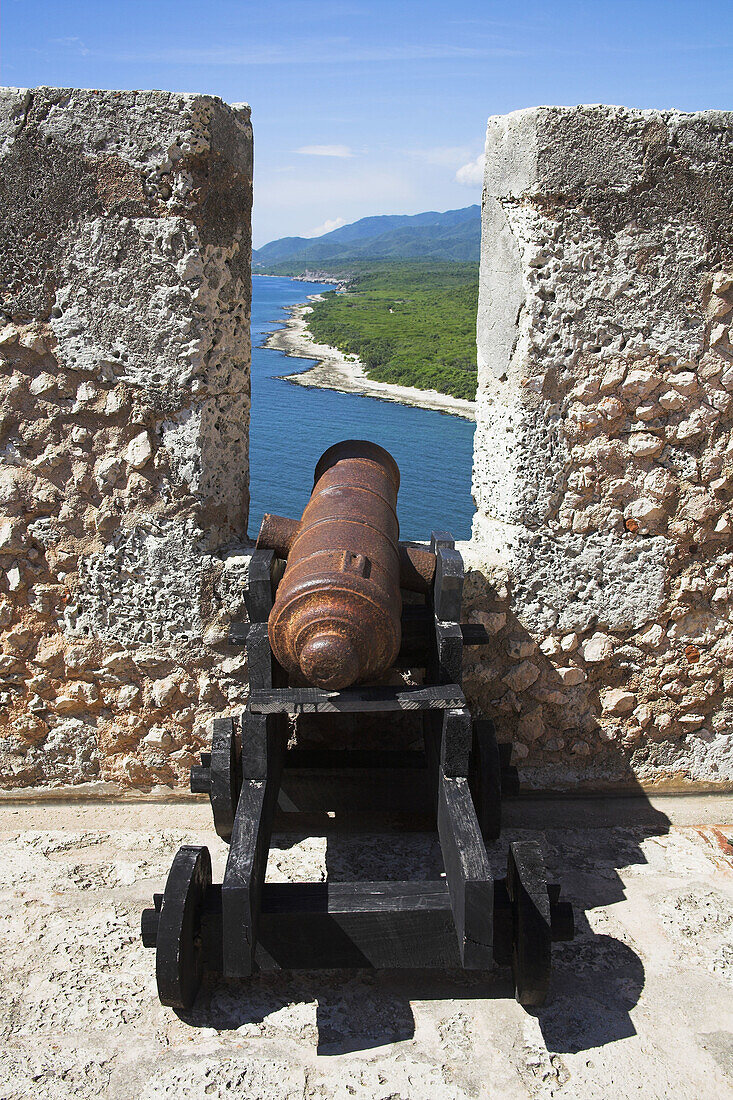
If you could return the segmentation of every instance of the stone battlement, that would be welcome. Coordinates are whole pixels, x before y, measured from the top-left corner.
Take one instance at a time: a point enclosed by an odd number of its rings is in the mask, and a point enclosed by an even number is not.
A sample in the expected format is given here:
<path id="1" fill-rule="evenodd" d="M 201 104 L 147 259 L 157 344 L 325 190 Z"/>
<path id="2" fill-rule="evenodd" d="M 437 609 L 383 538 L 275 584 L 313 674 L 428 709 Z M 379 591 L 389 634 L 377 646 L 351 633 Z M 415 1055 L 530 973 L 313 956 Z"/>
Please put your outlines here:
<path id="1" fill-rule="evenodd" d="M 201 643 L 228 599 L 225 547 L 246 531 L 248 488 L 250 233 L 252 138 L 248 107 L 230 107 L 212 97 L 150 92 L 99 92 L 42 88 L 4 91 L 0 97 L 3 327 L 0 331 L 3 456 L 0 478 L 0 610 L 3 680 L 0 782 L 5 786 L 109 779 L 123 785 L 184 784 L 201 736 L 195 728 L 241 695 L 239 660 Z"/>
<path id="2" fill-rule="evenodd" d="M 487 621 L 497 625 L 497 652 L 474 668 L 474 705 L 495 716 L 504 736 L 513 728 L 516 756 L 539 782 L 612 781 L 631 775 L 649 781 L 732 781 L 733 572 L 733 356 L 730 323 L 733 318 L 733 114 L 712 111 L 692 114 L 593 107 L 531 109 L 488 120 L 478 331 L 479 386 L 474 474 L 476 567 L 496 579 Z"/>

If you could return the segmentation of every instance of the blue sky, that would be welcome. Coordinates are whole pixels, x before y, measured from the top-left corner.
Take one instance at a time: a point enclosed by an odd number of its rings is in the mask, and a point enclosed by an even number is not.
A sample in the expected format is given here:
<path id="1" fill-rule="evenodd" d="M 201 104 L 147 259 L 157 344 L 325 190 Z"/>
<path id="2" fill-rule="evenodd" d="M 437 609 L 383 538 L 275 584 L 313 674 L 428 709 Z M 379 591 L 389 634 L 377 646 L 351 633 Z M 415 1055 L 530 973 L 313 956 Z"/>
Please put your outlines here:
<path id="1" fill-rule="evenodd" d="M 285 235 L 310 235 L 363 216 L 462 207 L 481 199 L 476 158 L 480 155 L 487 116 L 537 104 L 595 102 L 687 110 L 733 107 L 733 9 L 729 0 L 625 0 L 500 3 L 489 0 L 268 0 L 264 3 L 238 0 L 2 0 L 0 11 L 0 84 L 17 86 L 50 85 L 107 88 L 159 88 L 217 94 L 229 102 L 246 101 L 252 105 L 256 155 L 254 245 Z"/>

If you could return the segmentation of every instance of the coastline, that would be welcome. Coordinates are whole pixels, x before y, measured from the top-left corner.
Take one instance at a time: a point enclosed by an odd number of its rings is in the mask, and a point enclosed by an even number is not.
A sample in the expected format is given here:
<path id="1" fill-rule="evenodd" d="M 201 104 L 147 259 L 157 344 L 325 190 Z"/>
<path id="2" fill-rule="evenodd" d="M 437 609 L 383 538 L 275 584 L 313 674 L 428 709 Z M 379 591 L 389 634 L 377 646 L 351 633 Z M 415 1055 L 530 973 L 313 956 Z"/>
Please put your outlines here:
<path id="1" fill-rule="evenodd" d="M 263 343 L 264 347 L 280 351 L 290 357 L 317 360 L 316 365 L 303 371 L 280 377 L 296 385 L 331 389 L 446 413 L 475 422 L 475 402 L 457 398 L 434 391 L 376 381 L 368 378 L 360 361 L 354 357 L 347 357 L 336 348 L 314 342 L 307 329 L 307 314 L 312 310 L 309 302 L 319 300 L 320 295 L 308 295 L 308 302 L 288 307 L 289 316 L 283 327 L 269 334 Z"/>

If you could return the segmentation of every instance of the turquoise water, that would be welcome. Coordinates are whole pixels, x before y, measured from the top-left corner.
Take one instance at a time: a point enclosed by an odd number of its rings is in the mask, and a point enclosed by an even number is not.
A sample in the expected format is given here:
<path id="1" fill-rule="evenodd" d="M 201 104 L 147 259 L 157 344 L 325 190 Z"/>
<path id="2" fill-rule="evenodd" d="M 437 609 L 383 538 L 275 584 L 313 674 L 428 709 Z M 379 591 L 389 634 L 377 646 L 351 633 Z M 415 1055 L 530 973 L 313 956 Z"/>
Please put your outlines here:
<path id="1" fill-rule="evenodd" d="M 331 288 L 315 283 L 296 282 L 290 279 L 254 276 L 252 310 L 252 405 L 250 435 L 250 536 L 255 538 L 265 511 L 299 518 L 309 498 L 316 461 L 327 447 L 345 438 L 365 438 L 382 445 L 394 456 L 402 473 L 398 504 L 401 537 L 409 539 L 428 539 L 432 529 L 448 529 L 458 539 L 468 538 L 474 509 L 470 493 L 474 423 L 461 418 L 371 398 L 294 385 L 276 376 L 310 368 L 312 361 L 290 358 L 278 351 L 261 347 L 263 339 L 286 319 L 282 308 L 305 300 L 307 295 Z"/>

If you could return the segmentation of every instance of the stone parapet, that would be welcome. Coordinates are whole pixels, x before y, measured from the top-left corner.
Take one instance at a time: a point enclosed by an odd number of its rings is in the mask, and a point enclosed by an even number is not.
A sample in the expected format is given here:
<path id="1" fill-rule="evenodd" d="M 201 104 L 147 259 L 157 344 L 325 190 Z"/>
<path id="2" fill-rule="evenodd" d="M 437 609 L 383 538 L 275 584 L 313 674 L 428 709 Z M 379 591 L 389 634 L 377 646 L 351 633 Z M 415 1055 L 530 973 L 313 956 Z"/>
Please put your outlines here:
<path id="1" fill-rule="evenodd" d="M 473 706 L 495 717 L 529 778 L 541 783 L 644 781 L 727 783 L 733 781 L 733 717 L 729 700 L 733 670 L 733 517 L 733 330 L 733 113 L 640 111 L 616 107 L 535 108 L 488 120 L 478 330 L 479 387 L 474 468 L 475 524 L 470 556 L 475 562 L 474 615 L 490 622 L 497 641 L 490 660 L 471 660 Z"/>
<path id="2" fill-rule="evenodd" d="M 0 785 L 108 779 L 140 785 L 183 780 L 199 740 L 193 727 L 243 692 L 232 666 L 241 660 L 204 643 L 217 635 L 217 612 L 232 611 L 230 578 L 243 560 L 223 552 L 246 538 L 248 495 L 250 216 L 252 193 L 252 136 L 248 108 L 197 95 L 40 88 L 0 91 L 0 661 L 4 681 L 0 704 Z"/>

